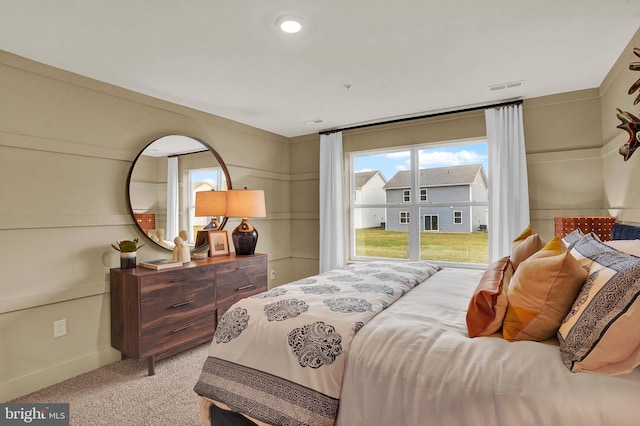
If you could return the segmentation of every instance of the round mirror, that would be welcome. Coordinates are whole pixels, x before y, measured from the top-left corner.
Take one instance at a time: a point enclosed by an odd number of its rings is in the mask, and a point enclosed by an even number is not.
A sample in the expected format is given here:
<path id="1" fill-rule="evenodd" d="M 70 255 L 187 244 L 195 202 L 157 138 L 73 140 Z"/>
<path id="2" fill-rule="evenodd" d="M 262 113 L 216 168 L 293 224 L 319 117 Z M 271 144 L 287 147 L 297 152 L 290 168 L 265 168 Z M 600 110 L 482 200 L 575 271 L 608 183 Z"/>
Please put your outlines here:
<path id="1" fill-rule="evenodd" d="M 214 221 L 219 224 L 217 229 L 222 229 L 227 221 L 226 217 L 196 216 L 195 205 L 196 193 L 202 191 L 224 191 L 232 188 L 228 171 L 222 159 L 214 149 L 203 141 L 183 135 L 168 135 L 155 140 L 146 146 L 133 161 L 127 180 L 127 191 L 130 212 L 137 226 L 149 241 L 165 249 L 172 250 L 174 246 L 174 239 L 179 236 L 190 245 L 199 246 L 207 242 L 205 233 L 197 233 Z"/>

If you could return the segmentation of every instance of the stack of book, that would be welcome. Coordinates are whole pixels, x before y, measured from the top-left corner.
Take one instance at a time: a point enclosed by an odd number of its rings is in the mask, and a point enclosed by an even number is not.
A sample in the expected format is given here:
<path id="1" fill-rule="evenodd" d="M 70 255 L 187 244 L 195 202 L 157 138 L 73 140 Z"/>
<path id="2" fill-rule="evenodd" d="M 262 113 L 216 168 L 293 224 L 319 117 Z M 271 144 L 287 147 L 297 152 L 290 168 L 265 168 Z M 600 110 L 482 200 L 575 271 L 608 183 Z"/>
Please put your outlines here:
<path id="1" fill-rule="evenodd" d="M 183 266 L 183 262 L 175 261 L 171 259 L 158 259 L 139 263 L 139 266 L 157 270 L 172 268 Z"/>

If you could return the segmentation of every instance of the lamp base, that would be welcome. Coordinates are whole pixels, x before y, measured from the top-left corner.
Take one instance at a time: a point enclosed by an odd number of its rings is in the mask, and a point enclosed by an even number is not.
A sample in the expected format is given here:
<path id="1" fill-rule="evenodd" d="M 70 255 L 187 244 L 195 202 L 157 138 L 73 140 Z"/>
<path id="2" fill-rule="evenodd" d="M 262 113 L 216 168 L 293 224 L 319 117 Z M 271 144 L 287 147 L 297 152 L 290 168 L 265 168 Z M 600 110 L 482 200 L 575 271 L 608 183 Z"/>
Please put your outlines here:
<path id="1" fill-rule="evenodd" d="M 209 230 L 209 229 L 213 230 L 217 230 L 219 228 L 219 224 L 217 218 L 213 217 L 212 217 L 211 221 L 202 229 Z"/>
<path id="2" fill-rule="evenodd" d="M 258 231 L 244 218 L 241 223 L 232 231 L 232 239 L 234 246 L 236 255 L 254 255 L 258 237 Z"/>

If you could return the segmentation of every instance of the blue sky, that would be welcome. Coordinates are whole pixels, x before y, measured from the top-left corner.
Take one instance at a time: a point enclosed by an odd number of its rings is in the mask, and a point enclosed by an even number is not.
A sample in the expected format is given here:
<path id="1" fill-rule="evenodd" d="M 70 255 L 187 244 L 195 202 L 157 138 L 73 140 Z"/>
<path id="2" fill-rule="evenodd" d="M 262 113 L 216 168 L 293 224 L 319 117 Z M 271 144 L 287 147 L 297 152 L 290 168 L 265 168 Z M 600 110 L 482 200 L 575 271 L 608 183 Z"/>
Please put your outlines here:
<path id="1" fill-rule="evenodd" d="M 210 183 L 216 190 L 217 182 L 216 184 L 217 176 L 217 171 L 208 170 L 204 171 L 197 171 L 192 174 L 192 182 L 202 182 L 206 181 Z"/>
<path id="2" fill-rule="evenodd" d="M 444 146 L 420 150 L 420 168 L 431 168 L 462 165 L 477 164 L 482 164 L 488 176 L 488 161 L 487 146 L 485 141 L 473 142 L 475 143 Z M 399 170 L 409 170 L 410 166 L 409 150 L 403 151 L 399 150 L 392 153 L 368 155 L 354 157 L 354 172 L 381 170 L 387 180 L 391 179 Z"/>

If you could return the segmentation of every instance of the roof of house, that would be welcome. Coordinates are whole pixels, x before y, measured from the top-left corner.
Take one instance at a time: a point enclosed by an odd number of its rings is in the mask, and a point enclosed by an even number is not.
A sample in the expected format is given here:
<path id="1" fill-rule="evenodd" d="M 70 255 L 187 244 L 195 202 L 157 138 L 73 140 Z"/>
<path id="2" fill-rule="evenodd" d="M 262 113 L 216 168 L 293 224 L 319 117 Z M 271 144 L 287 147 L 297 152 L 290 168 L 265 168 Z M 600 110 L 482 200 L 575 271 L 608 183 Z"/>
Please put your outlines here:
<path id="1" fill-rule="evenodd" d="M 386 179 L 383 174 L 379 171 L 367 171 L 365 172 L 358 172 L 354 173 L 354 189 L 360 189 L 370 180 L 378 173 L 386 183 Z"/>
<path id="2" fill-rule="evenodd" d="M 481 173 L 486 186 L 487 180 L 482 164 L 475 164 L 473 165 L 456 166 L 436 168 L 420 169 L 420 187 L 433 187 L 459 185 L 472 185 L 478 174 Z M 383 188 L 386 189 L 392 189 L 407 188 L 411 186 L 411 178 L 410 171 L 398 171 L 387 183 Z"/>

